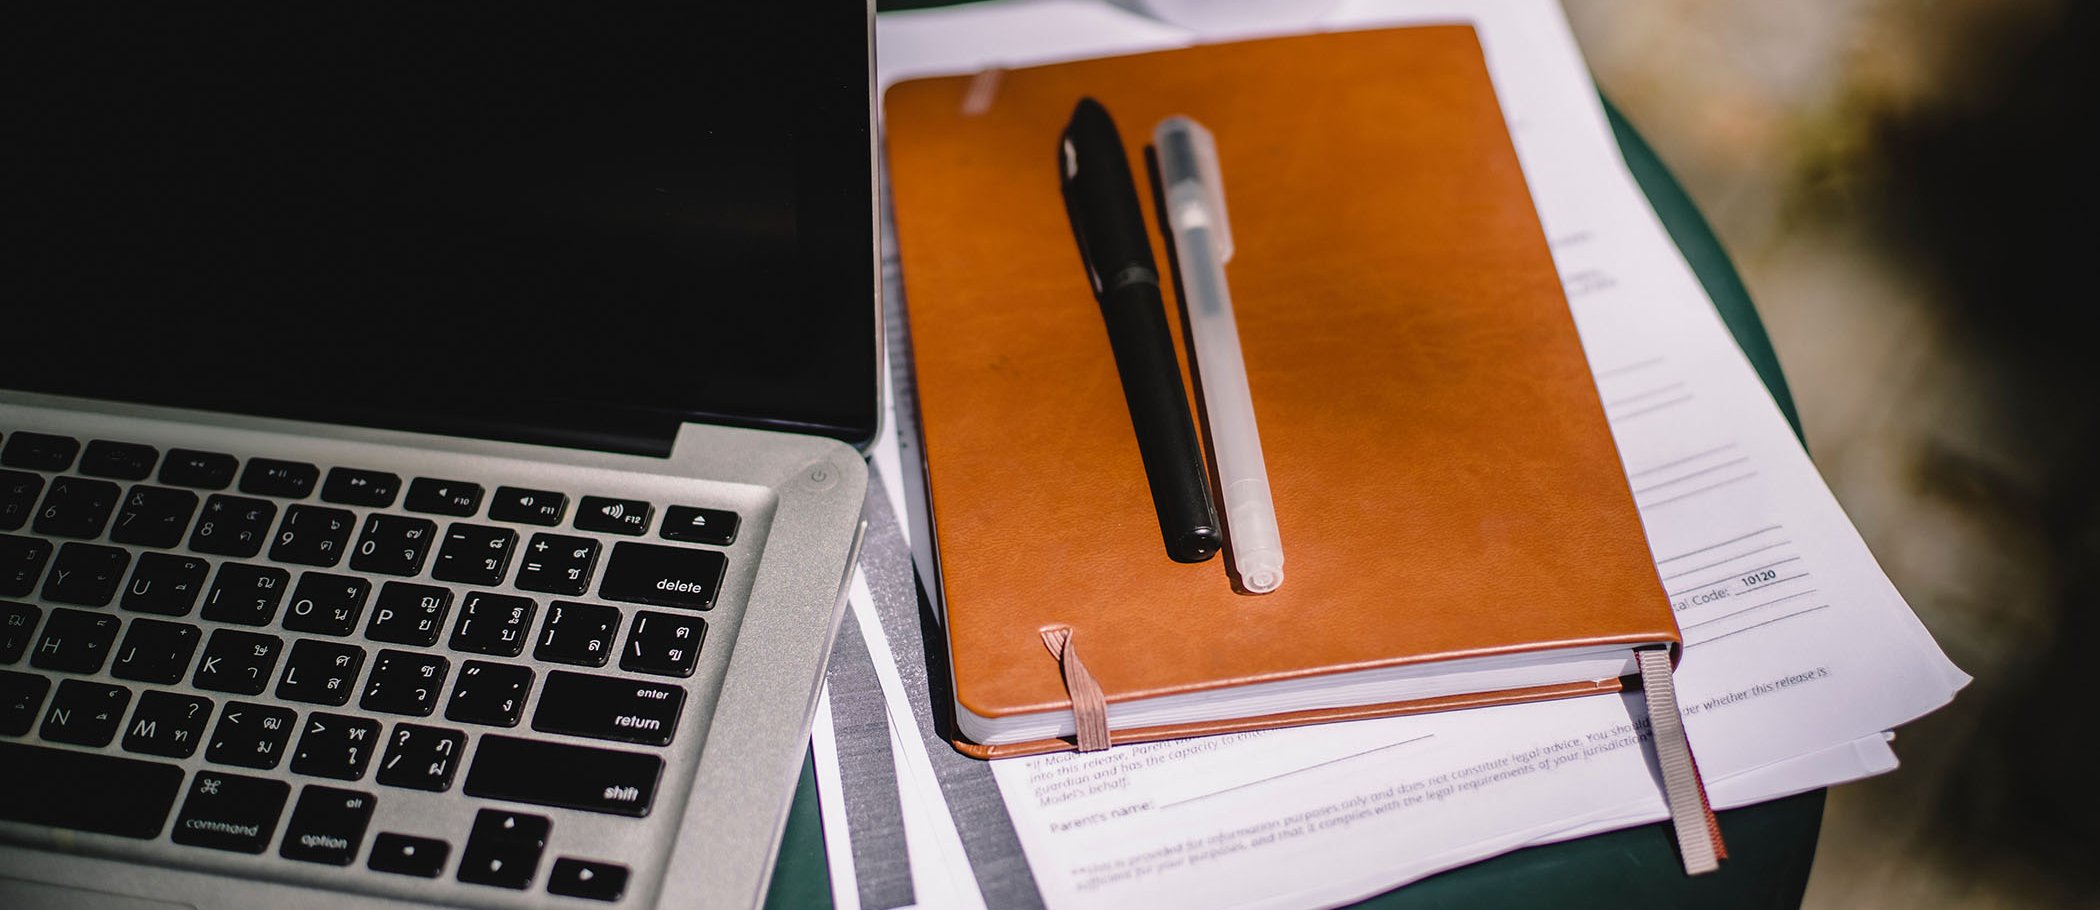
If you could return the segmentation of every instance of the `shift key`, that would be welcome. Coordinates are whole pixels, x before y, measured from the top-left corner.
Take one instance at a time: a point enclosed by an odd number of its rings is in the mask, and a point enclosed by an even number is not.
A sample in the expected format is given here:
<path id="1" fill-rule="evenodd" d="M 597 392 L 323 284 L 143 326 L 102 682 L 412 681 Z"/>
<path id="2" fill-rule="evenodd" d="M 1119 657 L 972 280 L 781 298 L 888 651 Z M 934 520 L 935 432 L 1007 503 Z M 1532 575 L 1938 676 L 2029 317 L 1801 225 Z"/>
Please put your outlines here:
<path id="1" fill-rule="evenodd" d="M 712 606 L 726 566 L 726 557 L 719 551 L 621 541 L 614 546 L 599 592 L 601 597 L 611 600 L 690 609 L 706 609 Z"/>
<path id="2" fill-rule="evenodd" d="M 539 731 L 658 746 L 670 744 L 676 730 L 685 691 L 674 685 L 554 670 L 548 674 L 531 726 Z"/>
<path id="3" fill-rule="evenodd" d="M 481 737 L 462 790 L 469 796 L 636 817 L 648 815 L 664 763 L 652 755 L 486 734 Z"/>

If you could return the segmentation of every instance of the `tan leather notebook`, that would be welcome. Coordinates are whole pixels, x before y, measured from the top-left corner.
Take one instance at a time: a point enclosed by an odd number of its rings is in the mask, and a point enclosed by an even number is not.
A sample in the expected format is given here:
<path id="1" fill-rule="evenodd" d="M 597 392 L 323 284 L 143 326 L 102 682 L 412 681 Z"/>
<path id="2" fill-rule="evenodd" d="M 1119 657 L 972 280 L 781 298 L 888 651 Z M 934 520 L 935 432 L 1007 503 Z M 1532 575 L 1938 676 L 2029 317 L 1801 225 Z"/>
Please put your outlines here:
<path id="1" fill-rule="evenodd" d="M 1281 38 L 899 84 L 887 91 L 885 129 L 962 751 L 987 758 L 1073 748 L 1072 698 L 1041 630 L 1069 626 L 1073 651 L 1104 692 L 1115 743 L 1614 691 L 1635 668 L 1634 647 L 1680 641 L 1583 352 L 1472 29 L 1450 26 Z M 1286 584 L 1266 596 L 1236 591 L 1226 559 L 1183 565 L 1167 558 L 1108 339 L 1059 194 L 1057 142 L 1077 100 L 1090 94 L 1113 112 L 1146 197 L 1144 143 L 1162 117 L 1190 115 L 1214 133 L 1237 252 L 1227 269 L 1288 568 Z M 1159 262 L 1169 262 L 1155 211 L 1147 209 Z"/>

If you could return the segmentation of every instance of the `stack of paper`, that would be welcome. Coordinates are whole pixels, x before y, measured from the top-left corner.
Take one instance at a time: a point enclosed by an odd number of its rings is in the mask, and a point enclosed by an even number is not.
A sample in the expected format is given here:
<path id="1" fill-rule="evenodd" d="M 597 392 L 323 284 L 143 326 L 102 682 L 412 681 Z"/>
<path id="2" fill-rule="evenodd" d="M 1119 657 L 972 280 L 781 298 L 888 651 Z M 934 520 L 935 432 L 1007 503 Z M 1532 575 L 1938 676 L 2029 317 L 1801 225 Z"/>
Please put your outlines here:
<path id="1" fill-rule="evenodd" d="M 982 764 L 954 753 L 934 734 L 925 647 L 910 555 L 912 515 L 921 517 L 909 393 L 909 341 L 895 312 L 889 322 L 896 417 L 875 457 L 882 497 L 851 603 L 866 649 L 842 648 L 832 696 L 875 679 L 889 724 L 852 740 L 831 724 L 817 736 L 836 895 L 841 906 L 1104 906 L 1311 907 L 1346 901 L 1511 849 L 1665 818 L 1664 805 L 1646 760 L 1638 694 L 1208 738 Z M 1465 21 L 1475 24 L 1615 433 L 1659 569 L 1688 645 L 1677 677 L 1690 737 L 1717 808 L 1737 806 L 1887 771 L 1896 766 L 1884 732 L 1946 703 L 1965 682 L 1897 594 L 1823 483 L 1626 170 L 1564 18 L 1551 0 L 1478 5 L 1449 0 L 1345 1 L 1319 23 L 1332 29 Z M 1175 47 L 1209 39 L 1102 2 L 994 3 L 883 18 L 878 24 L 878 80 L 956 73 Z M 854 866 L 885 825 L 910 849 L 861 876 Z M 896 801 L 871 800 L 841 769 L 882 767 L 891 775 L 859 773 Z M 892 255 L 885 268 L 893 308 L 901 295 Z M 865 758 L 875 735 L 890 743 L 879 761 Z"/>

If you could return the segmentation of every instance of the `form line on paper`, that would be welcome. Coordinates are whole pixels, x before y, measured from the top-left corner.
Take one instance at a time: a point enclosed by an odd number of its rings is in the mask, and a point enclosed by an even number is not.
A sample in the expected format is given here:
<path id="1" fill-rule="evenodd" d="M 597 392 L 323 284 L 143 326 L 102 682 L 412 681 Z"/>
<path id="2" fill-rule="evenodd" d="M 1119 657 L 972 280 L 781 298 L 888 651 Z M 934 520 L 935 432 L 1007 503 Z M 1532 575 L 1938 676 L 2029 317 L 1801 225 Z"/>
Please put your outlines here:
<path id="1" fill-rule="evenodd" d="M 1782 540 L 1777 542 L 1758 547 L 1712 562 L 1664 576 L 1661 580 L 1667 582 L 1686 575 L 1714 568 L 1739 559 L 1772 549 L 1790 544 L 1791 540 Z"/>
<path id="2" fill-rule="evenodd" d="M 1679 483 L 1740 464 L 1750 460 L 1748 456 L 1744 456 L 1735 459 L 1689 473 L 1670 480 L 1659 481 L 1646 487 L 1634 490 L 1633 494 L 1637 495 Z"/>
<path id="3" fill-rule="evenodd" d="M 1594 379 L 1604 379 L 1658 365 L 1664 362 L 1666 358 L 1661 355 L 1644 360 L 1601 371 L 1594 372 Z"/>
<path id="4" fill-rule="evenodd" d="M 1643 509 L 1657 507 L 1675 502 L 1706 492 L 1756 477 L 1759 472 L 1753 471 L 1670 497 L 1640 505 Z"/>
<path id="5" fill-rule="evenodd" d="M 1218 790 L 1159 805 L 1159 810 L 1186 804 L 1280 779 L 1368 755 L 1397 748 L 1433 738 L 1435 734 L 1426 734 L 1421 736 L 1347 755 Z"/>
<path id="6" fill-rule="evenodd" d="M 1605 402 L 1605 407 L 1613 407 L 1653 397 L 1683 387 L 1685 382 L 1680 380 L 1646 391 L 1632 394 L 1613 400 Z"/>
<path id="7" fill-rule="evenodd" d="M 1617 415 L 1610 419 L 1622 421 L 1649 414 L 1674 406 L 1692 401 L 1694 396 L 1690 394 Z"/>
<path id="8" fill-rule="evenodd" d="M 1716 549 L 1773 531 L 1778 530 L 1783 526 L 1774 524 L 1742 535 L 1738 537 L 1716 543 L 1657 561 L 1658 566 L 1667 563 L 1676 561 Z"/>
<path id="9" fill-rule="evenodd" d="M 1779 597 L 1717 617 L 1681 627 L 1679 631 L 1683 632 L 1720 622 L 1780 603 L 1817 593 L 1818 589 L 1811 588 L 1804 591 Z"/>
<path id="10" fill-rule="evenodd" d="M 1829 608 L 1831 604 L 1825 604 L 1799 611 L 1761 622 L 1709 638 L 1687 643 L 1686 648 L 1701 646 L 1779 622 Z"/>
<path id="11" fill-rule="evenodd" d="M 1670 596 L 1674 597 L 1680 594 L 1701 590 L 1725 583 L 1733 579 L 1749 575 L 1802 559 L 1798 554 L 1748 569 L 1732 571 L 1707 582 L 1684 587 L 1668 592 Z M 1776 579 L 1764 584 L 1767 586 L 1780 583 L 1784 579 Z"/>
<path id="12" fill-rule="evenodd" d="M 1732 442 L 1686 456 L 1629 474 L 1629 478 L 1637 478 L 1715 454 L 1735 447 L 1737 443 Z"/>

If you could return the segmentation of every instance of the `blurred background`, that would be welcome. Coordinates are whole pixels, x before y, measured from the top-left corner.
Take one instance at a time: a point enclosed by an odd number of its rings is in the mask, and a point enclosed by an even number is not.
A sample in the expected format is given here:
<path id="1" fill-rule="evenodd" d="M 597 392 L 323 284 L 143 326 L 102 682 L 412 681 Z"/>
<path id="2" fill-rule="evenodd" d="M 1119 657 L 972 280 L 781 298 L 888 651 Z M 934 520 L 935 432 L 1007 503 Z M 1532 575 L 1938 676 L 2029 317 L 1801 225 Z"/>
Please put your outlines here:
<path id="1" fill-rule="evenodd" d="M 1900 731 L 1901 771 L 1831 791 L 1808 908 L 2100 906 L 2100 795 L 2092 751 L 2100 716 L 2090 699 L 2100 645 L 2100 291 L 2094 280 L 2096 193 L 2096 5 L 2072 0 L 1760 0 L 1756 2 L 1562 0 L 1601 89 L 1651 143 L 1715 227 L 1762 314 L 1798 403 L 1812 456 L 1891 577 L 1952 658 L 1977 680 L 1954 704 Z"/>

